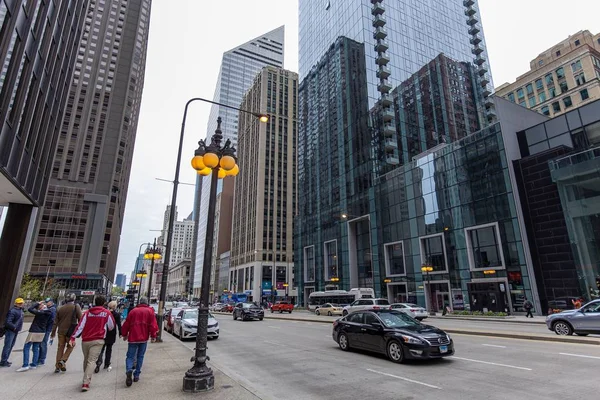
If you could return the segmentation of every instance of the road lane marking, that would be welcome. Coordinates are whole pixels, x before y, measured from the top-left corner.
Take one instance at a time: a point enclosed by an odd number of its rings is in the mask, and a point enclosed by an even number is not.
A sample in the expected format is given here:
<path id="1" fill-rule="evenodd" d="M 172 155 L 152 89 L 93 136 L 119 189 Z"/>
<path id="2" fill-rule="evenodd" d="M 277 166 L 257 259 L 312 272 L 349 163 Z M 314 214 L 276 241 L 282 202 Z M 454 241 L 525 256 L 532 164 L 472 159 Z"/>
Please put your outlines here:
<path id="1" fill-rule="evenodd" d="M 600 357 L 594 356 L 583 355 L 568 353 L 558 353 L 561 355 L 576 357 L 586 358 L 595 359 L 599 359 L 600 361 Z"/>
<path id="2" fill-rule="evenodd" d="M 517 369 L 521 370 L 532 371 L 532 369 L 530 368 L 516 366 L 504 364 L 490 362 L 484 361 L 465 358 L 452 356 L 452 358 L 461 360 L 468 361 L 490 365 L 499 366 L 509 368 Z"/>
<path id="3" fill-rule="evenodd" d="M 273 345 L 283 347 L 287 347 L 286 345 L 281 343 L 269 341 L 264 341 L 264 343 Z"/>
<path id="4" fill-rule="evenodd" d="M 403 377 L 398 376 L 375 370 L 371 369 L 367 369 L 367 371 L 390 377 L 391 377 L 409 382 L 425 386 L 431 388 L 441 390 L 441 388 L 437 386 L 432 385 L 422 382 Z"/>
<path id="5" fill-rule="evenodd" d="M 497 345 L 489 344 L 482 344 L 482 346 L 490 347 L 501 348 L 506 348 L 506 346 Z"/>
<path id="6" fill-rule="evenodd" d="M 280 329 L 280 327 L 274 326 L 267 326 L 270 328 L 276 329 Z"/>

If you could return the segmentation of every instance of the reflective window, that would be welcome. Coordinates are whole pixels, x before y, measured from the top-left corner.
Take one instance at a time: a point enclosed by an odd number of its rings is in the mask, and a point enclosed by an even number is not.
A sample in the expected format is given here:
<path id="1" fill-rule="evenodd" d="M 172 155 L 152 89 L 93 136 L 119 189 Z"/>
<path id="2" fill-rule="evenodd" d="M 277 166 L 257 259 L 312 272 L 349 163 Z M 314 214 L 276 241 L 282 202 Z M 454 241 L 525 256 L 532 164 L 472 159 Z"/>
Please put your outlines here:
<path id="1" fill-rule="evenodd" d="M 405 274 L 404 251 L 402 242 L 396 242 L 398 243 L 386 244 L 385 247 L 385 254 L 386 270 L 387 276 L 400 275 Z"/>
<path id="2" fill-rule="evenodd" d="M 309 282 L 313 282 L 315 279 L 315 259 L 314 246 L 309 246 L 304 249 L 304 261 L 305 281 Z"/>
<path id="3" fill-rule="evenodd" d="M 542 79 L 537 79 L 535 82 L 537 90 L 540 91 L 538 90 L 543 90 L 543 88 L 544 88 Z"/>
<path id="4" fill-rule="evenodd" d="M 517 91 L 517 95 L 519 99 L 523 98 L 524 96 L 524 92 L 523 88 L 519 88 Z"/>
<path id="5" fill-rule="evenodd" d="M 554 112 L 559 112 L 561 111 L 561 107 L 559 102 L 554 102 L 553 101 L 552 106 Z"/>
<path id="6" fill-rule="evenodd" d="M 563 101 L 565 108 L 568 108 L 572 106 L 572 100 L 570 96 L 565 96 L 567 97 L 563 98 Z"/>
<path id="7" fill-rule="evenodd" d="M 533 94 L 533 85 L 531 83 L 526 85 L 527 94 L 529 95 Z"/>
<path id="8" fill-rule="evenodd" d="M 551 115 L 550 114 L 549 107 L 547 106 L 543 106 L 541 109 L 541 113 L 547 116 Z"/>
<path id="9" fill-rule="evenodd" d="M 539 102 L 541 103 L 545 102 L 547 98 L 546 97 L 546 92 L 542 91 L 543 92 L 539 92 Z"/>
<path id="10" fill-rule="evenodd" d="M 561 67 L 559 68 L 555 71 L 558 79 L 564 78 L 565 74 L 564 76 L 564 69 Z"/>
<path id="11" fill-rule="evenodd" d="M 443 234 L 425 238 L 421 238 L 422 262 L 425 265 L 434 267 L 432 272 L 442 271 L 446 270 L 445 250 L 443 242 Z"/>
<path id="12" fill-rule="evenodd" d="M 514 103 L 515 102 L 515 98 L 514 93 L 510 92 L 512 93 L 509 93 L 507 99 L 508 97 L 508 100 Z"/>
<path id="13" fill-rule="evenodd" d="M 497 235 L 496 225 L 491 225 L 489 226 L 467 230 L 468 234 L 468 241 L 471 258 L 471 267 L 475 269 L 483 269 L 503 266 L 500 253 L 501 249 Z"/>
<path id="14" fill-rule="evenodd" d="M 577 61 L 571 64 L 572 69 L 573 73 L 575 73 L 582 69 L 582 65 L 581 60 L 577 60 Z"/>
<path id="15" fill-rule="evenodd" d="M 583 84 L 586 83 L 585 75 L 583 72 L 574 76 L 575 81 L 578 86 Z"/>
<path id="16" fill-rule="evenodd" d="M 581 100 L 587 100 L 589 97 L 588 89 L 584 89 L 580 91 Z"/>
<path id="17" fill-rule="evenodd" d="M 533 96 L 528 99 L 529 103 L 529 107 L 534 107 L 536 104 L 536 100 L 535 96 Z"/>
<path id="18" fill-rule="evenodd" d="M 554 74 L 550 73 L 545 76 L 546 85 L 552 85 L 554 84 L 554 80 L 553 75 Z"/>
<path id="19" fill-rule="evenodd" d="M 325 246 L 325 280 L 328 281 L 332 279 L 330 278 L 338 277 L 338 269 L 337 246 L 337 241 L 330 241 L 325 243 L 324 248 Z"/>

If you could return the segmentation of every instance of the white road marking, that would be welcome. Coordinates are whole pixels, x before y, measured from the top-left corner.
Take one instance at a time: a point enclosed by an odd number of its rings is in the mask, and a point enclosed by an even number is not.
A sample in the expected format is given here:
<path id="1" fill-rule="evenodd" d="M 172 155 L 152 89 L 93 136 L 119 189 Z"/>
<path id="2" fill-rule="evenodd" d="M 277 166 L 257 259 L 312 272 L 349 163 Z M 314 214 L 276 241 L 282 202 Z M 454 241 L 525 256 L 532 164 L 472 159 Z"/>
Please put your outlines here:
<path id="1" fill-rule="evenodd" d="M 599 359 L 600 361 L 600 357 L 594 356 L 583 355 L 568 353 L 558 353 L 561 355 L 576 357 L 587 358 L 595 359 Z"/>
<path id="2" fill-rule="evenodd" d="M 280 329 L 280 327 L 274 326 L 267 326 L 270 328 L 276 329 Z"/>
<path id="3" fill-rule="evenodd" d="M 485 364 L 504 367 L 508 368 L 512 368 L 521 370 L 532 371 L 532 369 L 523 367 L 516 366 L 504 364 L 490 362 L 458 357 L 452 356 L 452 358 L 466 361 L 470 361 L 472 362 Z"/>
<path id="4" fill-rule="evenodd" d="M 422 382 L 403 377 L 398 376 L 375 370 L 371 369 L 367 369 L 367 371 L 390 377 L 391 377 L 409 382 L 425 386 L 431 388 L 441 390 L 441 388 L 437 386 L 432 385 Z"/>
<path id="5" fill-rule="evenodd" d="M 497 345 L 489 344 L 482 344 L 482 346 L 490 347 L 501 348 L 506 348 L 506 346 Z"/>

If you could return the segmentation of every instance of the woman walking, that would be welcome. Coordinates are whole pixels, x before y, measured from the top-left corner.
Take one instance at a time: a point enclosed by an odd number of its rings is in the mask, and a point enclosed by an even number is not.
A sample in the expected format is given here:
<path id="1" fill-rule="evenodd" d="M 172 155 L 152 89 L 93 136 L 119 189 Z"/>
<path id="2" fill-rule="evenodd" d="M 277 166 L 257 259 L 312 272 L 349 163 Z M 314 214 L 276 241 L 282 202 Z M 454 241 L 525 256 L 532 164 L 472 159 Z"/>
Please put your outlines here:
<path id="1" fill-rule="evenodd" d="M 111 369 L 111 365 L 112 347 L 116 340 L 117 329 L 114 329 L 107 332 L 105 339 L 105 343 L 101 351 L 96 364 L 95 373 L 98 373 L 103 362 L 103 354 L 104 356 L 104 369 L 107 369 L 110 373 Z M 119 337 L 121 337 L 121 318 L 120 314 L 116 311 L 117 307 L 116 301 L 112 301 L 108 303 L 108 308 L 113 316 L 116 325 L 118 329 Z"/>

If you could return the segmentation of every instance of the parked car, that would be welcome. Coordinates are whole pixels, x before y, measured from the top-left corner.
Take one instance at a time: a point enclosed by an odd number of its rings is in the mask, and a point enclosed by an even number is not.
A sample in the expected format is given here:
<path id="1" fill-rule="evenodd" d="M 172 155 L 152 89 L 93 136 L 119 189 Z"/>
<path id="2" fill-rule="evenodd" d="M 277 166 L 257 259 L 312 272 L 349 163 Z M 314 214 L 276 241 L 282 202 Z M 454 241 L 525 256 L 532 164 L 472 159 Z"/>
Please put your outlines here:
<path id="1" fill-rule="evenodd" d="M 277 302 L 271 305 L 271 313 L 277 311 L 280 313 L 287 312 L 291 314 L 294 308 L 293 304 L 289 302 L 285 301 L 277 301 Z"/>
<path id="2" fill-rule="evenodd" d="M 231 304 L 223 304 L 221 308 L 217 311 L 224 312 L 233 312 L 234 305 L 230 303 Z"/>
<path id="3" fill-rule="evenodd" d="M 215 303 L 208 308 L 213 311 L 218 311 L 222 308 L 224 304 L 222 303 Z"/>
<path id="4" fill-rule="evenodd" d="M 321 314 L 330 316 L 335 315 L 342 315 L 343 309 L 343 308 L 336 304 L 326 303 L 325 303 L 315 310 L 315 314 L 317 315 L 321 315 Z"/>
<path id="5" fill-rule="evenodd" d="M 390 305 L 392 309 L 402 312 L 420 321 L 428 317 L 428 313 L 424 308 L 412 303 L 394 303 Z"/>
<path id="6" fill-rule="evenodd" d="M 175 320 L 175 319 L 178 314 L 183 308 L 171 308 L 171 309 L 167 311 L 167 313 L 164 318 L 165 324 L 165 330 L 170 333 L 174 332 L 173 328 Z"/>
<path id="7" fill-rule="evenodd" d="M 175 319 L 173 330 L 175 335 L 179 337 L 180 340 L 191 338 L 195 338 L 197 336 L 198 314 L 198 310 L 194 308 L 188 308 L 180 311 Z M 219 326 L 218 322 L 213 315 L 209 313 L 207 332 L 208 338 L 218 339 L 219 335 Z"/>
<path id="8" fill-rule="evenodd" d="M 571 335 L 574 333 L 580 336 L 586 336 L 589 334 L 600 334 L 600 300 L 594 300 L 575 310 L 567 310 L 557 313 L 549 315 L 546 319 L 546 323 L 549 330 L 553 331 L 558 335 Z"/>
<path id="9" fill-rule="evenodd" d="M 408 359 L 426 359 L 446 357 L 454 354 L 453 340 L 443 331 L 435 327 L 426 325 L 399 311 L 386 309 L 369 309 L 354 312 L 334 322 L 333 327 L 332 337 L 343 351 L 347 351 L 354 348 L 385 354 L 392 362 L 401 363 Z"/>
<path id="10" fill-rule="evenodd" d="M 373 309 L 384 308 L 390 310 L 390 304 L 388 300 L 380 298 L 376 299 L 372 298 L 362 298 L 355 301 L 349 305 L 345 306 L 342 313 L 345 316 L 352 312 L 369 308 L 369 309 Z"/>
<path id="11" fill-rule="evenodd" d="M 233 319 L 236 320 L 240 317 L 243 321 L 255 319 L 263 320 L 264 316 L 264 310 L 256 304 L 252 303 L 237 303 L 233 310 Z"/>

